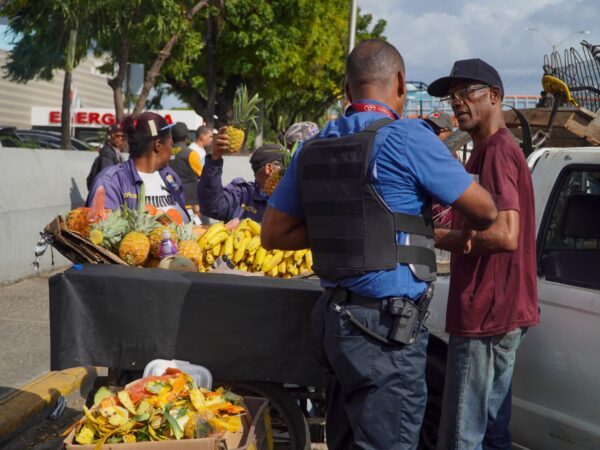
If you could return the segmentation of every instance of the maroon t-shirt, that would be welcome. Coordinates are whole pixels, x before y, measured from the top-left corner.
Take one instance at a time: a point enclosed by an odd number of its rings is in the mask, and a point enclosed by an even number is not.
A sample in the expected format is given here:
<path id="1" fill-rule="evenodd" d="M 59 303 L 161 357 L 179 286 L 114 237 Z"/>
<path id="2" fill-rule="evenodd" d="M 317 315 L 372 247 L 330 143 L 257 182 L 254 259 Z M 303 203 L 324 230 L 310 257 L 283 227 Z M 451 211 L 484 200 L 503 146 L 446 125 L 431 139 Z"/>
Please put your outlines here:
<path id="1" fill-rule="evenodd" d="M 531 175 L 522 151 L 506 128 L 502 128 L 498 132 L 476 145 L 466 166 L 467 171 L 478 176 L 479 183 L 490 193 L 499 211 L 515 210 L 519 212 L 519 241 L 517 250 L 484 256 L 465 255 L 461 253 L 452 253 L 450 289 L 447 308 L 446 331 L 452 335 L 471 337 L 491 336 L 505 333 L 519 327 L 533 326 L 539 323 L 537 292 L 535 241 L 535 209 Z M 461 215 L 454 211 L 452 227 L 456 229 L 461 229 Z"/>

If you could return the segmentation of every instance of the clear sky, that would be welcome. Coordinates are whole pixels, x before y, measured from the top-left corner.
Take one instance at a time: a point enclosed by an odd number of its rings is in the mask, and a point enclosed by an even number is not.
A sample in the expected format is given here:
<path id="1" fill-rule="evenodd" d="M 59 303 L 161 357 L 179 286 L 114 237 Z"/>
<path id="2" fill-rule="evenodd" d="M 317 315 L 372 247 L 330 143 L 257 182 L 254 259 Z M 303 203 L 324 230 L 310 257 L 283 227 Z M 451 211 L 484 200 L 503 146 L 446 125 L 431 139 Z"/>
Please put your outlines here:
<path id="1" fill-rule="evenodd" d="M 551 46 L 539 32 L 525 31 L 524 27 L 539 28 L 554 45 L 573 32 L 588 29 L 592 34 L 572 36 L 561 45 L 561 50 L 571 46 L 579 48 L 579 42 L 584 39 L 593 44 L 600 44 L 600 0 L 385 0 L 357 0 L 362 12 L 371 12 L 375 18 L 388 20 L 385 34 L 389 41 L 396 46 L 405 58 L 408 79 L 429 83 L 439 77 L 448 75 L 455 60 L 479 57 L 492 65 L 500 72 L 507 94 L 539 94 L 541 87 L 543 56 L 551 51 Z"/>

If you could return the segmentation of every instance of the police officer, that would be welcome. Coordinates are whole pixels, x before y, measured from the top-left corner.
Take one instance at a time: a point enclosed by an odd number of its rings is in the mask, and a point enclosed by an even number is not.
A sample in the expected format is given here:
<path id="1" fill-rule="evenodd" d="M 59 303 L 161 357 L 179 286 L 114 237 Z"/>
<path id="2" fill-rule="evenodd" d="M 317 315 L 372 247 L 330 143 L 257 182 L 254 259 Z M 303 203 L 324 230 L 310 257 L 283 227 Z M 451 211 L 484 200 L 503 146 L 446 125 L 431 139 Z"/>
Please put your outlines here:
<path id="1" fill-rule="evenodd" d="M 314 269 L 325 290 L 312 312 L 313 329 L 322 343 L 328 365 L 326 385 L 328 447 L 335 450 L 362 449 L 416 449 L 426 401 L 425 367 L 428 332 L 421 324 L 425 316 L 429 287 L 436 274 L 435 255 L 431 249 L 433 232 L 429 205 L 432 199 L 453 206 L 466 217 L 470 227 L 479 230 L 489 228 L 496 216 L 496 209 L 488 193 L 476 184 L 422 120 L 401 119 L 406 95 L 404 64 L 400 53 L 389 43 L 374 39 L 361 42 L 349 55 L 346 68 L 346 94 L 351 103 L 343 116 L 329 123 L 317 138 L 301 144 L 277 189 L 271 197 L 263 221 L 261 240 L 265 248 L 296 249 L 311 247 L 314 257 Z M 467 250 L 471 231 L 458 238 Z"/>

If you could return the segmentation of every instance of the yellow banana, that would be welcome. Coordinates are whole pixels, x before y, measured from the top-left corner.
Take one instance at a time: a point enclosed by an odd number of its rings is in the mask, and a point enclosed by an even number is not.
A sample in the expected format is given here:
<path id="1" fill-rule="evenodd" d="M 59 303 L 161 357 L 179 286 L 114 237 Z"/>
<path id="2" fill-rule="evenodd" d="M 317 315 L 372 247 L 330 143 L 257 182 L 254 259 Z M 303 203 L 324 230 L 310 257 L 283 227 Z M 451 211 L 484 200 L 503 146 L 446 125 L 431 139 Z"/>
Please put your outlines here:
<path id="1" fill-rule="evenodd" d="M 244 271 L 248 271 L 248 269 L 247 265 L 243 262 L 241 263 L 240 263 L 238 267 L 237 266 L 238 270 Z"/>
<path id="2" fill-rule="evenodd" d="M 280 250 L 276 250 L 272 252 L 272 257 L 268 259 L 266 258 L 262 265 L 261 270 L 266 273 L 270 271 L 275 267 L 280 264 L 283 258 L 283 252 Z"/>
<path id="3" fill-rule="evenodd" d="M 286 258 L 286 259 L 294 255 L 294 251 L 293 250 L 289 250 L 284 252 L 284 258 Z"/>
<path id="4" fill-rule="evenodd" d="M 247 247 L 251 240 L 251 236 L 246 236 L 240 245 L 238 246 L 234 256 L 234 260 L 233 260 L 235 264 L 239 263 L 243 258 L 245 254 L 246 250 Z"/>
<path id="5" fill-rule="evenodd" d="M 233 239 L 234 239 L 232 234 L 230 234 L 225 241 L 223 247 L 223 256 L 225 256 L 231 260 L 233 257 Z"/>
<path id="6" fill-rule="evenodd" d="M 270 272 L 269 270 L 269 275 L 272 277 L 277 277 L 278 275 L 278 270 L 277 266 L 274 266 Z"/>
<path id="7" fill-rule="evenodd" d="M 308 270 L 312 270 L 313 262 L 312 252 L 309 249 L 305 256 L 306 263 Z"/>
<path id="8" fill-rule="evenodd" d="M 248 227 L 255 236 L 260 236 L 261 229 L 261 225 L 254 221 L 250 219 L 248 219 L 247 226 L 248 224 Z"/>
<path id="9" fill-rule="evenodd" d="M 286 273 L 287 266 L 285 261 L 280 261 L 282 262 L 278 265 L 278 269 L 279 273 L 283 274 Z"/>
<path id="10" fill-rule="evenodd" d="M 302 250 L 298 250 L 294 252 L 294 259 L 296 264 L 299 265 L 302 263 L 302 260 L 307 252 L 308 252 L 308 249 L 304 249 Z"/>
<path id="11" fill-rule="evenodd" d="M 307 267 L 306 262 L 303 261 L 301 265 L 299 267 L 299 273 L 303 273 L 308 272 L 308 268 Z"/>
<path id="12" fill-rule="evenodd" d="M 247 250 L 249 253 L 253 253 L 257 251 L 260 246 L 260 236 L 258 235 L 254 235 L 256 236 L 253 236 L 249 244 L 248 245 Z"/>
<path id="13" fill-rule="evenodd" d="M 219 243 L 212 247 L 212 252 L 215 257 L 219 257 L 221 253 L 221 249 L 222 245 L 223 244 Z"/>
<path id="14" fill-rule="evenodd" d="M 245 262 L 248 266 L 250 269 L 253 265 L 254 261 L 256 253 L 256 252 L 250 254 L 249 255 L 245 260 Z"/>
<path id="15" fill-rule="evenodd" d="M 202 235 L 201 240 L 204 238 L 206 242 L 213 236 L 220 231 L 225 230 L 227 230 L 224 223 L 220 222 L 211 226 L 206 232 Z"/>
<path id="16" fill-rule="evenodd" d="M 223 230 L 218 232 L 214 234 L 209 238 L 207 239 L 206 248 L 211 248 L 219 244 L 227 239 L 230 234 L 230 232 L 226 229 Z"/>
<path id="17" fill-rule="evenodd" d="M 212 252 L 207 252 L 205 256 L 207 264 L 210 265 L 211 265 L 214 263 L 215 259 L 214 254 L 213 256 Z"/>
<path id="18" fill-rule="evenodd" d="M 260 246 L 256 253 L 254 259 L 253 268 L 256 270 L 260 270 L 262 265 L 265 260 L 265 258 L 267 255 L 267 250 Z"/>
<path id="19" fill-rule="evenodd" d="M 245 237 L 245 230 L 241 227 L 239 226 L 235 231 L 233 235 L 233 245 L 234 249 L 237 249 L 244 239 Z"/>

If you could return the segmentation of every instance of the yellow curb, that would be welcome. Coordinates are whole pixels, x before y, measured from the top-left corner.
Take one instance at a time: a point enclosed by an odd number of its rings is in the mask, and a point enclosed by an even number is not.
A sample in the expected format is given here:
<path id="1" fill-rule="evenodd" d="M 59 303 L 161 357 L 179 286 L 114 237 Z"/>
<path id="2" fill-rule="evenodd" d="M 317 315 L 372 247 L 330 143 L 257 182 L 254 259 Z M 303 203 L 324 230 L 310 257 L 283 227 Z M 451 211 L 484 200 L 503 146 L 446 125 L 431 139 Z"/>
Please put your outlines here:
<path id="1" fill-rule="evenodd" d="M 26 424 L 28 420 L 40 413 L 58 399 L 60 395 L 67 396 L 80 387 L 87 376 L 96 376 L 96 369 L 92 367 L 79 367 L 58 371 L 48 372 L 26 385 L 0 398 L 0 439 L 16 432 Z"/>

